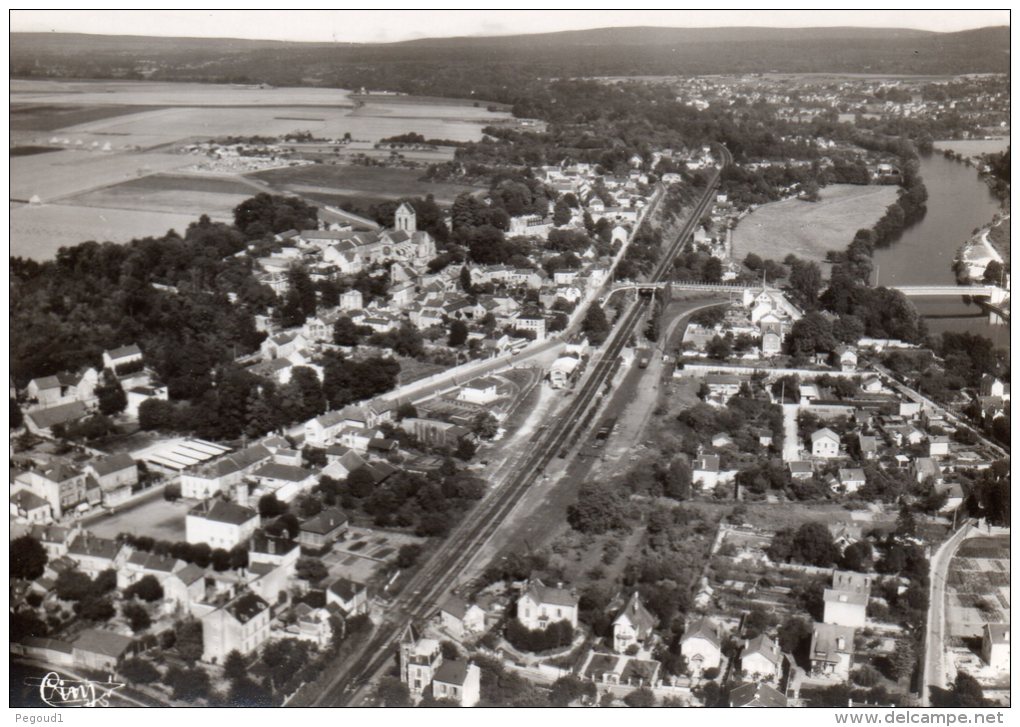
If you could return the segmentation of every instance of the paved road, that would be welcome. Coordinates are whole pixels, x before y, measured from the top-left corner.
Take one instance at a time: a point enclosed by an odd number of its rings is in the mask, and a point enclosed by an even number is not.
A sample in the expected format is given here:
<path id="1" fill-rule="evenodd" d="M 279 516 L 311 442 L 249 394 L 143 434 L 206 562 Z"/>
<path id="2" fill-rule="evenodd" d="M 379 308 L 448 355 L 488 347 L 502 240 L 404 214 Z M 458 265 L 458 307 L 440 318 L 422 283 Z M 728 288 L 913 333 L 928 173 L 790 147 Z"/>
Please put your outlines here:
<path id="1" fill-rule="evenodd" d="M 969 520 L 939 547 L 930 562 L 930 581 L 929 606 L 925 639 L 925 648 L 922 665 L 921 700 L 922 706 L 929 706 L 930 687 L 946 688 L 945 676 L 946 672 L 945 623 L 945 587 L 950 563 L 961 543 L 973 532 Z"/>
<path id="2" fill-rule="evenodd" d="M 783 461 L 788 462 L 799 460 L 799 441 L 797 420 L 799 409 L 799 404 L 785 403 L 782 405 L 784 421 Z"/>

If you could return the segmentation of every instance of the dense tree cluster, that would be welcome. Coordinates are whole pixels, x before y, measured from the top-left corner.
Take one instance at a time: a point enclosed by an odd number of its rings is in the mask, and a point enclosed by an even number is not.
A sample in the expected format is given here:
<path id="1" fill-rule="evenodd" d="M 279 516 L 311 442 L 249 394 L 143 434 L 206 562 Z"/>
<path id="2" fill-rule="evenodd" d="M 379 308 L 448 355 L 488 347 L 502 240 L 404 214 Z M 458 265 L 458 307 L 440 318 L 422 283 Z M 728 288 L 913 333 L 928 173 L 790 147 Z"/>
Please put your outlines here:
<path id="1" fill-rule="evenodd" d="M 528 629 L 515 618 L 509 621 L 506 631 L 506 639 L 514 648 L 524 651 L 538 653 L 571 645 L 573 630 L 569 621 L 561 621 L 553 622 L 543 629 Z"/>

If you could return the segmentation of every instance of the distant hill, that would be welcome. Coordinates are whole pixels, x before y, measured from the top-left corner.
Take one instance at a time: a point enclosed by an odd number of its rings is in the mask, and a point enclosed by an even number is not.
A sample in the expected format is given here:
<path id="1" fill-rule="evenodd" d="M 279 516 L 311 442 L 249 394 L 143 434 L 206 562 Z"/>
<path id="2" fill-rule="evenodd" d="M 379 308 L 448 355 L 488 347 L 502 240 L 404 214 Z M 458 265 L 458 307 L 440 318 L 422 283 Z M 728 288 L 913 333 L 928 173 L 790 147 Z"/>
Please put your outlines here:
<path id="1" fill-rule="evenodd" d="M 429 38 L 386 44 L 303 43 L 219 38 L 169 38 L 43 33 L 11 33 L 10 38 L 11 76 L 126 78 L 149 77 L 159 80 L 258 81 L 282 85 L 370 86 L 378 88 L 471 96 L 484 88 L 472 88 L 471 78 L 488 77 L 484 90 L 492 88 L 491 76 L 503 74 L 522 78 L 609 75 L 694 75 L 761 72 L 822 72 L 904 74 L 1009 73 L 1009 27 L 1003 26 L 949 33 L 889 28 L 677 28 L 643 27 L 610 28 L 510 36 Z M 424 75 L 435 72 L 446 80 L 431 82 Z"/>

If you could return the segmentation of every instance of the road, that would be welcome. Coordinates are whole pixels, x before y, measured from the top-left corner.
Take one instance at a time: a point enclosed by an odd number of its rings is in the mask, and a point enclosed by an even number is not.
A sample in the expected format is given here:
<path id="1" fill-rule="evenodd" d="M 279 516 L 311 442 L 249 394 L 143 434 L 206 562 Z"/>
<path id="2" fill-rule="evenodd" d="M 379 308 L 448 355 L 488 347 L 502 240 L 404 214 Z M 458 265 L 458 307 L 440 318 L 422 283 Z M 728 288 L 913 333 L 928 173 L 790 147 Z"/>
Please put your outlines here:
<path id="1" fill-rule="evenodd" d="M 788 462 L 799 460 L 799 446 L 798 425 L 797 420 L 799 409 L 799 405 L 790 403 L 782 403 L 784 426 L 783 453 L 783 461 Z"/>
<path id="2" fill-rule="evenodd" d="M 920 694 L 922 706 L 930 706 L 930 687 L 946 688 L 945 677 L 945 603 L 946 599 L 945 588 L 950 563 L 960 545 L 972 530 L 969 520 L 943 543 L 930 561 L 930 584 L 929 603 L 922 668 Z"/>
<path id="3" fill-rule="evenodd" d="M 578 436 L 581 424 L 586 424 L 591 406 L 599 401 L 604 386 L 618 366 L 618 357 L 648 305 L 648 299 L 640 298 L 621 313 L 608 340 L 603 344 L 602 355 L 591 363 L 587 377 L 564 412 L 553 420 L 515 474 L 506 482 L 494 488 L 468 515 L 437 549 L 388 607 L 386 617 L 363 649 L 340 667 L 322 694 L 312 700 L 311 706 L 343 706 L 357 703 L 367 697 L 369 681 L 392 662 L 396 643 L 408 624 L 426 618 L 457 581 L 461 572 L 485 543 L 490 539 L 530 487 L 539 479 L 547 465 Z M 670 269 L 674 259 L 712 203 L 719 177 L 718 171 L 680 233 L 663 256 L 650 279 L 653 283 L 661 280 Z M 732 156 L 722 147 L 723 164 L 731 164 Z"/>

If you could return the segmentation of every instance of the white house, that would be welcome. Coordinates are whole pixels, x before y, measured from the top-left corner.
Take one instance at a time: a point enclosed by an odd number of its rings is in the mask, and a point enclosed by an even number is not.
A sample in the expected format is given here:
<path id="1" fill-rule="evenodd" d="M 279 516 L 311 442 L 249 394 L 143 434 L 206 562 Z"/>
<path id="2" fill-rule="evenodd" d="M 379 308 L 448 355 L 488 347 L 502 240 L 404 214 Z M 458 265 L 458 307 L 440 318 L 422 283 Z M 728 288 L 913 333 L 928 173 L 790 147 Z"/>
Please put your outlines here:
<path id="1" fill-rule="evenodd" d="M 250 538 L 259 526 L 260 518 L 256 511 L 238 504 L 221 500 L 217 500 L 211 503 L 207 501 L 201 503 L 187 513 L 186 520 L 186 540 L 190 543 L 207 543 L 212 549 L 221 548 L 228 550 Z"/>
<path id="2" fill-rule="evenodd" d="M 472 380 L 462 386 L 459 391 L 457 397 L 458 400 L 482 405 L 490 403 L 498 398 L 498 391 L 499 382 L 497 379 L 489 377 L 480 377 Z"/>
<path id="3" fill-rule="evenodd" d="M 563 588 L 545 586 L 540 580 L 531 580 L 517 603 L 517 620 L 525 627 L 532 630 L 543 629 L 555 622 L 567 621 L 576 629 L 578 621 L 578 599 L 573 593 Z"/>
<path id="4" fill-rule="evenodd" d="M 823 428 L 816 431 L 811 435 L 812 449 L 812 455 L 816 457 L 829 458 L 839 457 L 839 452 L 840 438 L 835 432 L 828 428 Z"/>
<path id="5" fill-rule="evenodd" d="M 143 354 L 137 345 L 132 344 L 127 346 L 123 346 L 103 353 L 103 367 L 107 369 L 112 369 L 115 373 L 120 374 L 125 373 L 125 369 L 133 369 L 140 368 L 143 360 Z"/>
<path id="6" fill-rule="evenodd" d="M 632 645 L 645 645 L 652 634 L 657 623 L 656 617 L 645 607 L 641 601 L 639 593 L 635 591 L 621 610 L 613 622 L 613 647 L 616 652 L 623 653 Z"/>
<path id="7" fill-rule="evenodd" d="M 256 650 L 269 639 L 271 615 L 269 604 L 259 596 L 250 592 L 241 595 L 222 606 L 205 614 L 201 618 L 203 639 L 203 661 L 221 663 L 231 651 L 235 650 L 244 655 Z"/>
<path id="8" fill-rule="evenodd" d="M 854 645 L 854 628 L 840 625 L 816 623 L 813 629 L 809 655 L 811 674 L 817 676 L 830 676 L 843 681 L 848 680 L 853 663 Z"/>
<path id="9" fill-rule="evenodd" d="M 771 682 L 778 680 L 782 676 L 783 662 L 783 654 L 777 643 L 767 636 L 763 634 L 753 639 L 746 640 L 740 656 L 740 669 L 746 677 Z"/>
<path id="10" fill-rule="evenodd" d="M 950 455 L 950 437 L 943 435 L 936 435 L 929 438 L 929 457 L 945 457 Z"/>
<path id="11" fill-rule="evenodd" d="M 466 636 L 482 633 L 485 628 L 485 612 L 475 603 L 470 604 L 458 597 L 452 596 L 441 605 L 438 614 L 441 627 L 457 639 L 462 639 Z"/>
<path id="12" fill-rule="evenodd" d="M 722 655 L 721 650 L 722 641 L 719 627 L 711 620 L 707 618 L 701 618 L 693 623 L 687 628 L 681 643 L 681 654 L 685 657 L 690 673 L 698 676 L 706 670 L 720 667 Z"/>
<path id="13" fill-rule="evenodd" d="M 432 680 L 432 693 L 434 698 L 438 700 L 443 699 L 452 701 L 462 707 L 474 707 L 480 700 L 480 668 L 475 664 L 458 660 L 447 660 L 442 662 L 435 671 Z"/>
<path id="14" fill-rule="evenodd" d="M 1010 623 L 986 623 L 982 630 L 982 658 L 991 668 L 1002 671 L 1009 670 L 1010 666 Z"/>
<path id="15" fill-rule="evenodd" d="M 859 468 L 840 468 L 838 472 L 839 479 L 839 483 L 845 492 L 852 493 L 863 487 L 866 481 L 865 477 L 864 470 Z"/>

